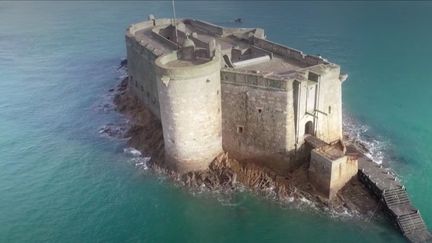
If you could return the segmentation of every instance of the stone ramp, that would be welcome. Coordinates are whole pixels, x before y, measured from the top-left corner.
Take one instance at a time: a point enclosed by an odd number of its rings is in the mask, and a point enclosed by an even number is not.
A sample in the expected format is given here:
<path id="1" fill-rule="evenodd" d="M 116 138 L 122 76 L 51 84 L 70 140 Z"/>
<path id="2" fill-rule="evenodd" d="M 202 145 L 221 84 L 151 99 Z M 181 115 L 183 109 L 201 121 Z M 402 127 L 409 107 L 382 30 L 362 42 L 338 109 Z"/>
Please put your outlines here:
<path id="1" fill-rule="evenodd" d="M 386 212 L 395 223 L 406 238 L 412 242 L 432 242 L 432 235 L 428 230 L 418 210 L 412 206 L 404 186 L 400 183 L 395 174 L 391 169 L 383 167 L 366 158 L 362 157 L 358 159 L 359 171 L 358 175 L 360 179 L 375 196 L 384 203 Z"/>

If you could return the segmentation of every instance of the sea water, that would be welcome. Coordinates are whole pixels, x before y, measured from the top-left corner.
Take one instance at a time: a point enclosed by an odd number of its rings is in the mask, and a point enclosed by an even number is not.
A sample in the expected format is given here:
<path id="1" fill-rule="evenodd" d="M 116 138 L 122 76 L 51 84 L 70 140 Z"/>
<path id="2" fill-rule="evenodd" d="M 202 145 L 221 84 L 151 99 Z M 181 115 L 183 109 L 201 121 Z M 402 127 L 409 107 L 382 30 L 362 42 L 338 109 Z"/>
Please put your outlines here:
<path id="1" fill-rule="evenodd" d="M 363 217 L 319 212 L 308 201 L 281 205 L 254 195 L 246 191 L 232 194 L 191 193 L 147 171 L 145 163 L 148 159 L 128 151 L 125 141 L 104 137 L 97 131 L 105 125 L 124 123 L 126 119 L 112 110 L 108 90 L 116 85 L 123 74 L 117 70 L 121 58 L 125 57 L 124 33 L 129 24 L 144 20 L 150 14 L 160 17 L 171 17 L 171 2 L 120 2 L 51 1 L 47 2 L 0 2 L 0 242 L 307 242 L 404 242 L 403 238 L 389 223 L 375 215 Z M 229 2 L 190 2 L 180 1 L 176 3 L 177 16 L 203 19 L 219 25 L 238 27 L 263 27 L 269 39 L 312 54 L 319 54 L 340 65 L 349 77 L 342 87 L 346 131 L 362 140 L 371 150 L 371 156 L 395 169 L 406 185 L 414 205 L 419 208 L 427 224 L 432 227 L 432 180 L 429 176 L 432 172 L 432 46 L 432 4 L 427 2 L 251 2 L 247 1 Z M 233 23 L 235 18 L 242 18 L 243 23 Z"/>

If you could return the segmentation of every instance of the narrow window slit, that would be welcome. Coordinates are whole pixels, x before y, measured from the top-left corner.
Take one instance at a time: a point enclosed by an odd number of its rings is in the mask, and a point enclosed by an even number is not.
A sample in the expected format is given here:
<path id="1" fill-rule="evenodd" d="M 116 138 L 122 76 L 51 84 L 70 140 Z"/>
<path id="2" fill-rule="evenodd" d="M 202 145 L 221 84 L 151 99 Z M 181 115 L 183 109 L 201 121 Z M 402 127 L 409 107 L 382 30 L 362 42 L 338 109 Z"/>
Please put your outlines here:
<path id="1" fill-rule="evenodd" d="M 243 134 L 244 127 L 242 126 L 237 126 L 237 132 L 241 134 L 242 132 Z"/>

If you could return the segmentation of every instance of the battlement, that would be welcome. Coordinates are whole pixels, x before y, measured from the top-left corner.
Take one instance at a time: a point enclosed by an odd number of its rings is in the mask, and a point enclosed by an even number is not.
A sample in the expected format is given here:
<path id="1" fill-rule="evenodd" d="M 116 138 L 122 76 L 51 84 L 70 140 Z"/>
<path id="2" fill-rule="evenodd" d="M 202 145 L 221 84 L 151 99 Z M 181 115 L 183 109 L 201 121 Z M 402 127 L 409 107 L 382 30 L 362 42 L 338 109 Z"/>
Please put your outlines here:
<path id="1" fill-rule="evenodd" d="M 308 55 L 298 50 L 279 44 L 269 41 L 265 39 L 264 30 L 257 28 L 225 28 L 208 23 L 203 21 L 191 19 L 181 19 L 176 21 L 176 27 L 174 27 L 174 21 L 170 19 L 151 19 L 147 21 L 132 25 L 128 29 L 126 35 L 149 49 L 158 50 L 153 52 L 161 54 L 166 53 L 180 48 L 187 38 L 191 40 L 197 48 L 210 49 L 215 47 L 210 45 L 214 40 L 216 45 L 220 45 L 222 54 L 224 58 L 223 66 L 231 68 L 240 68 L 265 72 L 270 72 L 281 75 L 285 75 L 295 71 L 317 65 L 330 65 L 328 61 L 318 56 Z"/>
<path id="2" fill-rule="evenodd" d="M 304 54 L 303 52 L 292 48 L 287 47 L 283 45 L 272 42 L 262 38 L 252 37 L 252 41 L 254 45 L 261 48 L 277 54 L 281 56 L 286 59 L 292 59 L 297 61 L 304 66 L 311 66 L 321 64 L 330 64 L 326 60 L 320 57 L 311 55 Z"/>

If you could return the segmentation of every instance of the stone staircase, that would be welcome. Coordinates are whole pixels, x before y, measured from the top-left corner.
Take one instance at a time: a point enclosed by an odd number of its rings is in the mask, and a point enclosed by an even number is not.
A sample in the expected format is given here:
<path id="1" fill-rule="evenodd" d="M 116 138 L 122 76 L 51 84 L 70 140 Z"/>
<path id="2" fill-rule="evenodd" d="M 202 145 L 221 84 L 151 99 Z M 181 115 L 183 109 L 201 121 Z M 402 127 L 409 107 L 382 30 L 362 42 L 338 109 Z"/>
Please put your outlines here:
<path id="1" fill-rule="evenodd" d="M 383 194 L 383 197 L 388 207 L 392 207 L 405 204 L 408 205 L 410 205 L 410 201 L 408 197 L 408 195 L 403 187 L 398 187 L 400 188 L 389 189 L 391 190 L 385 190 Z"/>
<path id="2" fill-rule="evenodd" d="M 387 168 L 377 165 L 373 162 L 365 158 L 359 159 L 359 178 L 374 195 L 384 203 L 386 212 L 395 223 L 404 236 L 411 242 L 432 242 L 432 235 L 428 230 L 418 210 L 412 206 L 405 188 L 391 171 Z"/>
<path id="3" fill-rule="evenodd" d="M 365 156 L 363 151 L 352 145 L 346 147 L 346 154 L 358 158 L 358 178 L 375 197 L 384 204 L 384 210 L 406 238 L 411 242 L 420 243 L 428 242 L 432 243 L 432 235 L 428 230 L 426 225 L 418 210 L 413 206 L 404 187 L 394 171 L 377 164 Z M 309 136 L 305 138 L 308 145 L 314 148 L 323 146 L 324 142 L 313 136 Z"/>
<path id="4" fill-rule="evenodd" d="M 405 235 L 413 233 L 417 231 L 426 230 L 426 228 L 423 220 L 419 214 L 417 213 L 410 213 L 412 214 L 403 215 L 401 216 L 397 219 L 399 227 L 401 228 L 401 230 Z"/>
<path id="5" fill-rule="evenodd" d="M 401 231 L 410 241 L 415 242 L 430 242 L 432 239 L 432 235 L 428 231 L 426 226 L 418 210 L 412 207 L 408 195 L 403 186 L 400 187 L 384 191 L 383 196 L 384 201 L 388 208 L 392 213 L 398 226 Z"/>

